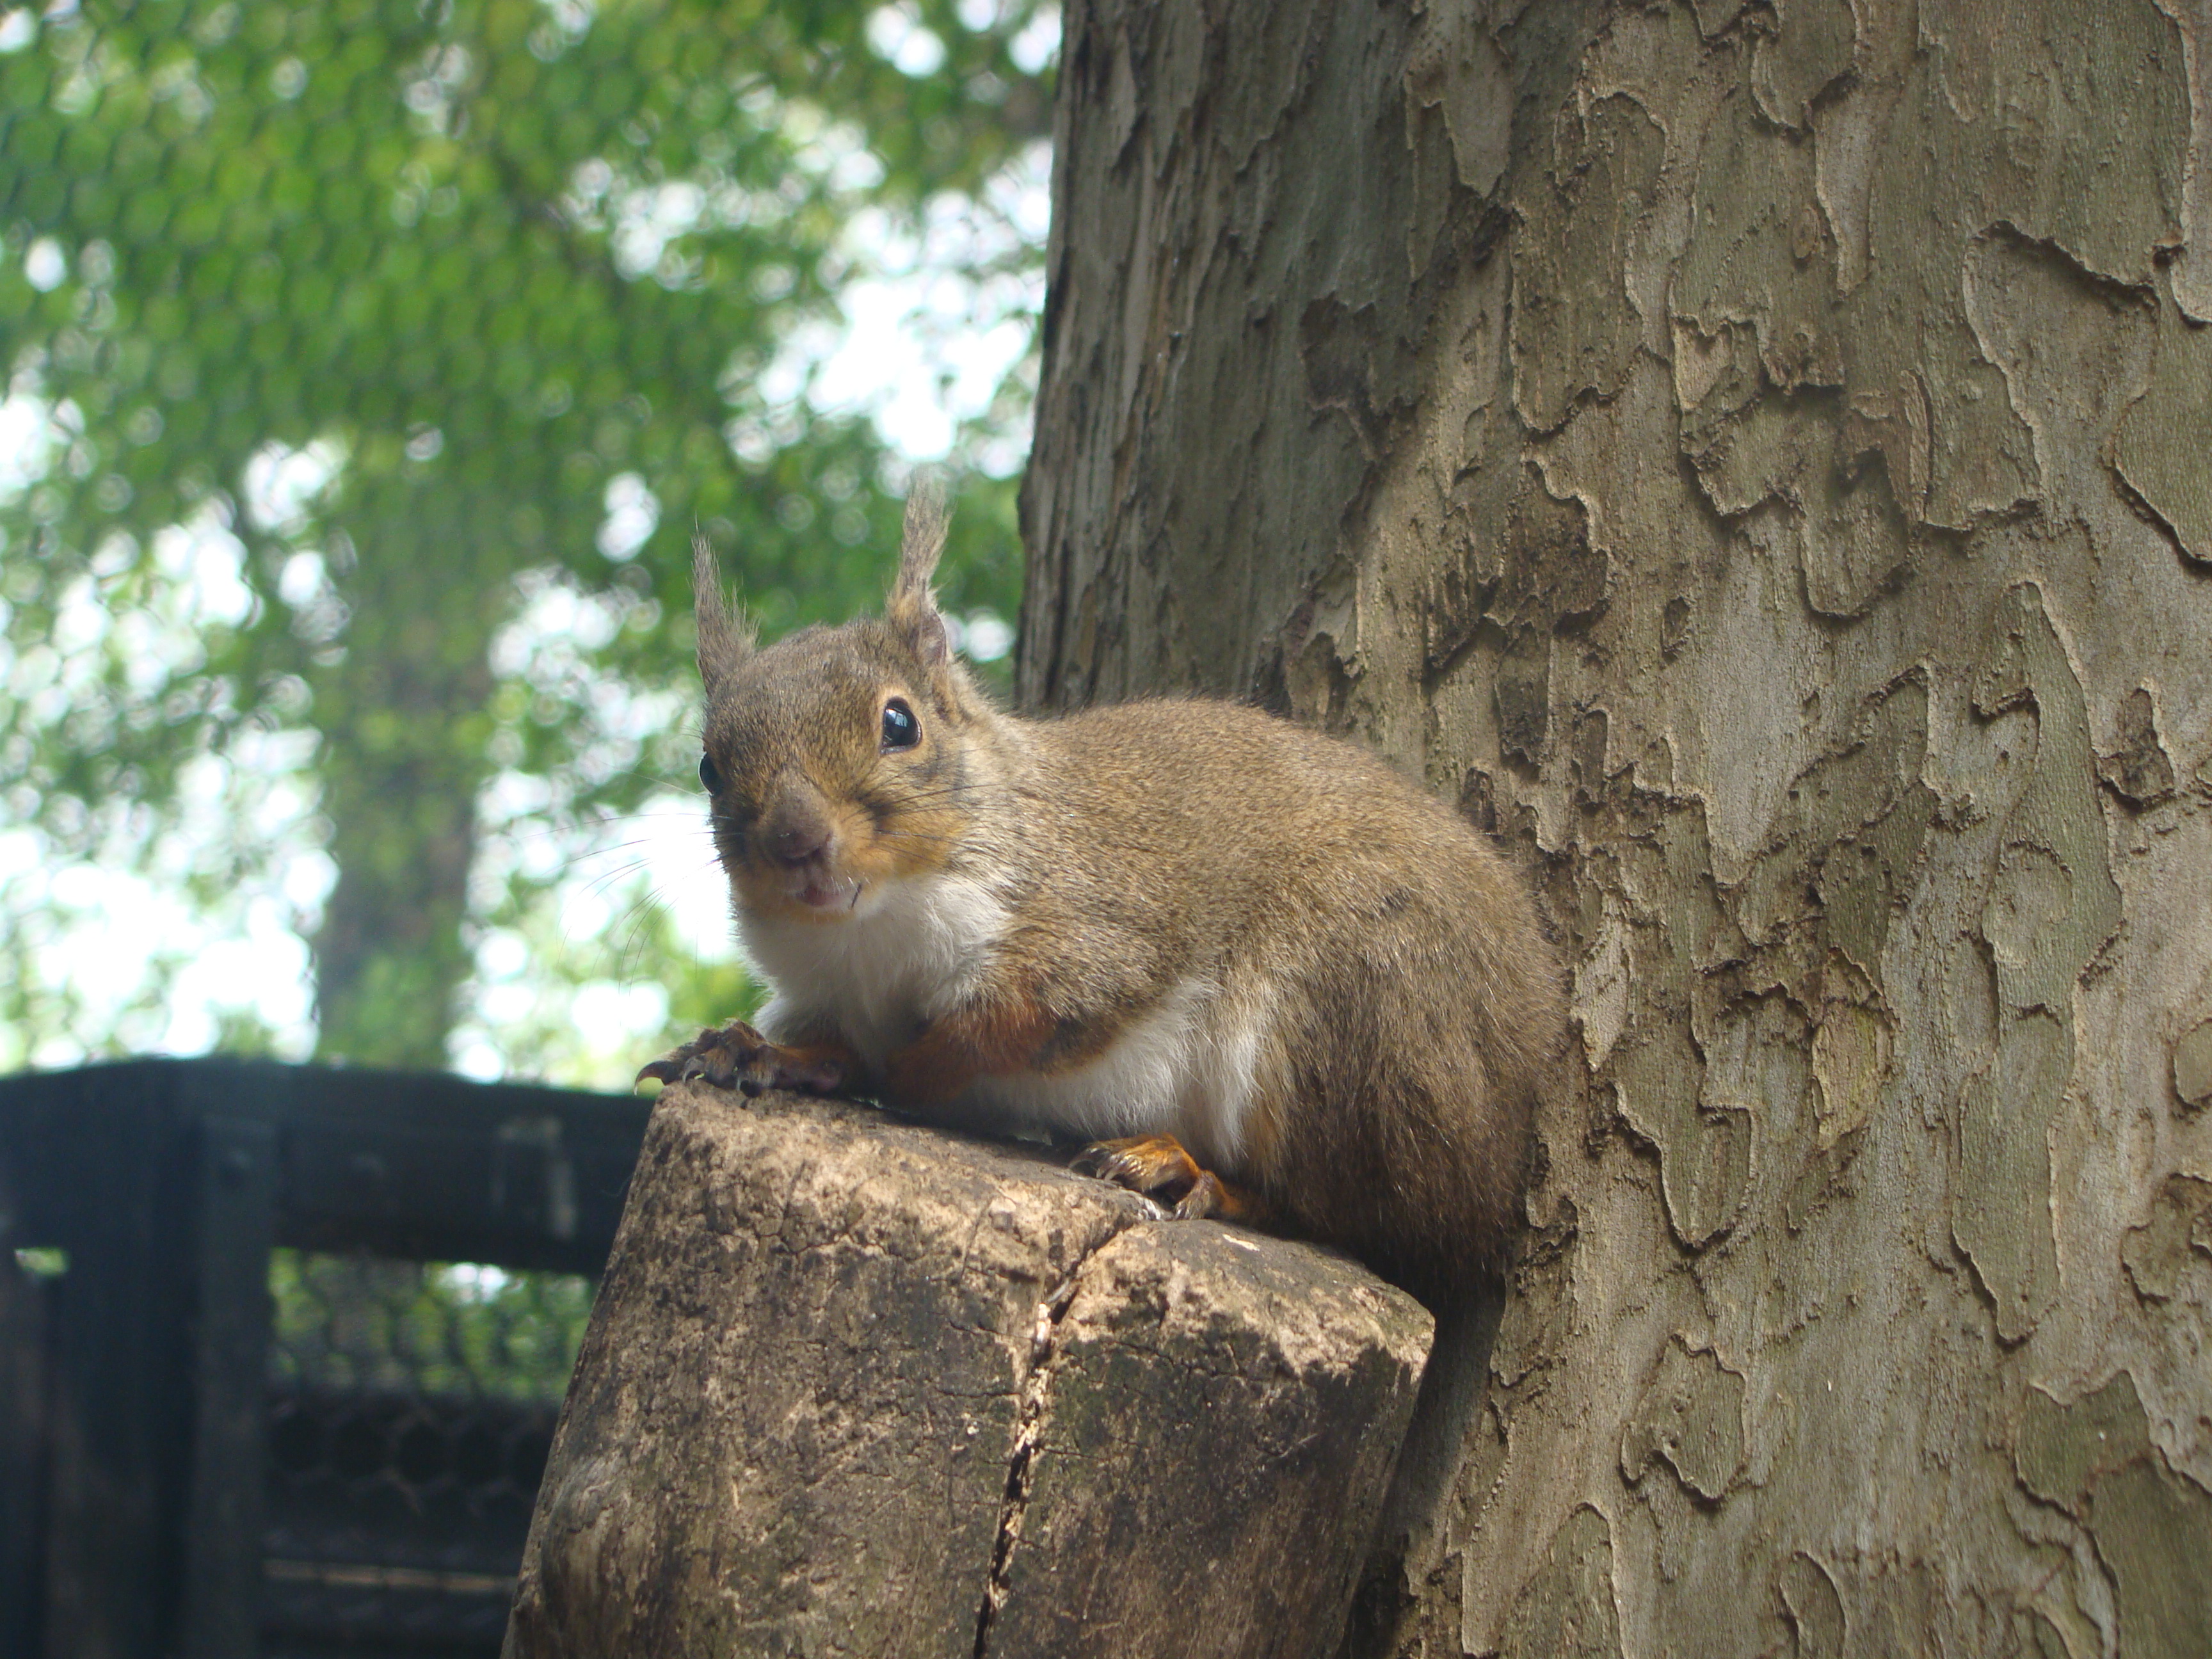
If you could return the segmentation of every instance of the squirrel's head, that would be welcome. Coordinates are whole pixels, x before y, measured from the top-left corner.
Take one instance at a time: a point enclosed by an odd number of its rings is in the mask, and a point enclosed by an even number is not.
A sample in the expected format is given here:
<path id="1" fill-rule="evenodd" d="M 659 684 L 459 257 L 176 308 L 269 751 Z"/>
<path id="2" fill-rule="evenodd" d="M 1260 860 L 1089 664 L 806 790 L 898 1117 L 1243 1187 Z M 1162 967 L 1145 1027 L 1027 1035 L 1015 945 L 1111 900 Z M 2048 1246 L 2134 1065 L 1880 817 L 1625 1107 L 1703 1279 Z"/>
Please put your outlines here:
<path id="1" fill-rule="evenodd" d="M 694 544 L 694 578 L 698 664 L 707 697 L 700 776 L 710 797 L 713 835 L 736 901 L 749 914 L 833 922 L 862 908 L 893 881 L 943 867 L 959 845 L 975 781 L 972 733 L 990 708 L 951 653 L 947 628 L 929 586 L 945 538 L 946 511 L 933 488 L 918 487 L 908 499 L 899 568 L 883 618 L 802 629 L 763 649 L 756 646 L 749 623 L 726 608 L 713 552 L 702 538 Z"/>

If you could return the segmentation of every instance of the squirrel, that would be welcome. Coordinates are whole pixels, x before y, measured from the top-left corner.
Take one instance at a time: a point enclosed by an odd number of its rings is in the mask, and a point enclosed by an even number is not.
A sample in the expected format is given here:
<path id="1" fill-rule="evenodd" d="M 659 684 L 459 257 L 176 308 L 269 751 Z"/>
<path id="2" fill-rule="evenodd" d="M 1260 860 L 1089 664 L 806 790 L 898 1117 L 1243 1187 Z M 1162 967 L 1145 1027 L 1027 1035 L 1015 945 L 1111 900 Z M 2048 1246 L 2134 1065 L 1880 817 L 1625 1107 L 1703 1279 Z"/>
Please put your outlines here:
<path id="1" fill-rule="evenodd" d="M 1559 975 L 1530 895 L 1507 860 L 1456 814 L 1355 746 L 1231 702 L 1159 698 L 1037 720 L 1000 711 L 956 658 L 930 585 L 947 528 L 943 504 L 927 487 L 909 495 L 901 557 L 884 617 L 799 630 L 764 648 L 725 604 L 714 553 L 702 537 L 693 549 L 698 665 L 707 696 L 700 774 L 744 954 L 774 989 L 755 1026 L 736 1020 L 644 1066 L 638 1078 L 863 1095 L 904 1115 L 975 1130 L 1091 1141 L 1076 1166 L 1152 1196 L 1183 1217 L 1212 1216 L 1336 1244 L 1408 1288 L 1443 1294 L 1500 1271 L 1516 1224 L 1537 1095 L 1565 1030 Z"/>

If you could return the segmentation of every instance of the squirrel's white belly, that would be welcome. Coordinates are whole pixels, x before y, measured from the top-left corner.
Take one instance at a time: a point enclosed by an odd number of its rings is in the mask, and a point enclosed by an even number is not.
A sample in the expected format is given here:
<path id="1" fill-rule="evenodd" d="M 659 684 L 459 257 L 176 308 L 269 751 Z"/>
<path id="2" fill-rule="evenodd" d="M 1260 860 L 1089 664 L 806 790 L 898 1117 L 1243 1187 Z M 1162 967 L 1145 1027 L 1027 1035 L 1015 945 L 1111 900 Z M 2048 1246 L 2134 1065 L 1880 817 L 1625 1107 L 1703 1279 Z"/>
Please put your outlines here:
<path id="1" fill-rule="evenodd" d="M 761 1030 L 775 1040 L 825 1017 L 878 1067 L 893 1048 L 910 1039 L 917 1024 L 955 1006 L 984 969 L 1009 918 L 1006 906 L 985 884 L 970 880 L 941 876 L 882 884 L 866 892 L 854 917 L 825 924 L 738 915 L 741 943 L 752 964 L 775 988 L 775 995 L 757 1018 Z"/>
<path id="2" fill-rule="evenodd" d="M 1020 1072 L 979 1079 L 961 1097 L 962 1115 L 1000 1122 L 1012 1130 L 1044 1129 L 1091 1139 L 1158 1132 L 1176 1134 L 1202 1163 L 1237 1169 L 1252 1097 L 1259 1044 L 1258 1026 L 1207 981 L 1193 977 L 1177 984 L 1153 1007 L 1131 1022 L 1098 1056 L 1079 1066 L 1049 1073 Z"/>
<path id="3" fill-rule="evenodd" d="M 1002 900 L 980 882 L 941 875 L 890 884 L 865 895 L 854 917 L 827 925 L 738 915 L 744 952 L 775 989 L 757 1021 L 771 1040 L 788 1041 L 818 1020 L 833 1025 L 877 1067 L 921 1024 L 954 1007 L 984 974 L 1011 915 Z M 1243 1148 L 1261 1043 L 1262 1001 L 1225 995 L 1212 980 L 1194 975 L 1177 983 L 1092 1060 L 1071 1068 L 998 1074 L 978 1079 L 951 1104 L 949 1117 L 1017 1133 L 1042 1131 L 1093 1139 L 1152 1133 L 1174 1133 L 1202 1162 L 1235 1173 Z"/>

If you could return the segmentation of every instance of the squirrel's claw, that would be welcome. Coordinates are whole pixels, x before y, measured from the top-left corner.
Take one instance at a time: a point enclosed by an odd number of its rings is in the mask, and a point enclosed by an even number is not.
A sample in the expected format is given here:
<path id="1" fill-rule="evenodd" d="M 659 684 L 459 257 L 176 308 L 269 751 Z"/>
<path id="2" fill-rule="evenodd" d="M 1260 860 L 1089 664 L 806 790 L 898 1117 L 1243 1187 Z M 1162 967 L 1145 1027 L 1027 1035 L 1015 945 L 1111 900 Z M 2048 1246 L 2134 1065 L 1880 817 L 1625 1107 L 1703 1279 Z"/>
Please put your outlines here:
<path id="1" fill-rule="evenodd" d="M 1173 1135 L 1157 1134 L 1105 1139 L 1089 1146 L 1073 1161 L 1075 1170 L 1112 1182 L 1153 1201 L 1168 1205 L 1166 1213 L 1181 1219 L 1212 1218 L 1265 1225 L 1267 1218 L 1267 1206 L 1257 1194 L 1229 1182 L 1201 1166 Z"/>
<path id="2" fill-rule="evenodd" d="M 1148 1195 L 1169 1190 L 1178 1191 L 1194 1185 L 1205 1172 L 1172 1135 L 1148 1135 L 1112 1139 L 1092 1143 L 1079 1154 L 1072 1165 L 1076 1170 Z"/>
<path id="3" fill-rule="evenodd" d="M 1195 1219 L 1217 1215 L 1224 1208 L 1224 1187 L 1218 1176 L 1210 1170 L 1205 1170 L 1175 1204 L 1172 1212 L 1178 1219 Z"/>
<path id="4" fill-rule="evenodd" d="M 723 1089 L 734 1089 L 750 1097 L 775 1088 L 823 1095 L 835 1092 L 845 1082 L 845 1068 L 834 1059 L 774 1044 L 744 1022 L 734 1020 L 720 1028 L 702 1030 L 698 1038 L 647 1063 L 637 1073 L 635 1083 L 651 1078 L 665 1084 L 696 1078 Z"/>
<path id="5" fill-rule="evenodd" d="M 665 1085 L 695 1075 L 707 1075 L 703 1056 L 720 1047 L 727 1027 L 721 1030 L 710 1028 L 702 1030 L 697 1038 L 647 1062 L 637 1071 L 632 1086 L 651 1079 Z M 763 1041 L 754 1033 L 756 1042 Z"/>
<path id="6" fill-rule="evenodd" d="M 1079 1172 L 1110 1182 L 1146 1197 L 1170 1194 L 1183 1200 L 1211 1177 L 1172 1135 L 1157 1134 L 1111 1139 L 1092 1143 L 1076 1156 L 1072 1167 Z"/>

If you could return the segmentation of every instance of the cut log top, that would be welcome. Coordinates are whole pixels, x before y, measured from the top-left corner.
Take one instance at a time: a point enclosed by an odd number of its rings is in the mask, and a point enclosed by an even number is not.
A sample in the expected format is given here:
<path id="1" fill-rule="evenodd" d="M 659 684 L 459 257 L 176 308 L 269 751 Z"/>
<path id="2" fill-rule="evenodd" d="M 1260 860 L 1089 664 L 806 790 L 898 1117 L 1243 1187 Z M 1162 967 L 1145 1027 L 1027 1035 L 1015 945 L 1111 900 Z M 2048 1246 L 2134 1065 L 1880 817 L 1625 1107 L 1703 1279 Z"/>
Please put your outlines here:
<path id="1" fill-rule="evenodd" d="M 1424 1309 L 1335 1253 L 1206 1223 L 1159 1221 L 1144 1201 L 1025 1148 L 966 1139 L 844 1104 L 769 1095 L 753 1101 L 692 1084 L 667 1089 L 657 1104 L 542 1486 L 507 1643 L 509 1658 L 769 1654 L 1320 1656 L 1334 1653 L 1413 1401 L 1431 1331 Z"/>

